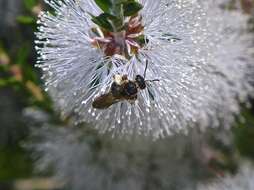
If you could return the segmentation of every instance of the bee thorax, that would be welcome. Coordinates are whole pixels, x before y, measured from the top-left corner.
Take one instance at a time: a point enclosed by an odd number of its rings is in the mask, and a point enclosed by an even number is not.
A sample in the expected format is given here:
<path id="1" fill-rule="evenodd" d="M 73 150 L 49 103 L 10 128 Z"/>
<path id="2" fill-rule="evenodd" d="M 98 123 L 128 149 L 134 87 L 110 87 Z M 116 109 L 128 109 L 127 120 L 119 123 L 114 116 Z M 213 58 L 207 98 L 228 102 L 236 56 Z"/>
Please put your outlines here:
<path id="1" fill-rule="evenodd" d="M 133 96 L 137 94 L 138 92 L 137 86 L 135 82 L 129 81 L 124 85 L 124 95 L 127 96 Z"/>
<path id="2" fill-rule="evenodd" d="M 122 96 L 122 86 L 118 84 L 115 82 L 113 82 L 111 86 L 111 92 L 113 96 L 117 98 Z"/>

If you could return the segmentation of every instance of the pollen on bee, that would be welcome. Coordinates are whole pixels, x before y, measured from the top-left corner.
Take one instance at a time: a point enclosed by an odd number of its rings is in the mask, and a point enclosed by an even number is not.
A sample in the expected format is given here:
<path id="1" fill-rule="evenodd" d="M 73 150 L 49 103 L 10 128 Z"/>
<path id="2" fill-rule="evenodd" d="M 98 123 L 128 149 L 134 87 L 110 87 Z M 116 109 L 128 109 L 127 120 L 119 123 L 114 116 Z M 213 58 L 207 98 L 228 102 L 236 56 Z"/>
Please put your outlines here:
<path id="1" fill-rule="evenodd" d="M 114 75 L 114 77 L 113 77 L 115 82 L 119 85 L 121 85 L 123 83 L 123 79 L 124 80 L 122 75 Z"/>

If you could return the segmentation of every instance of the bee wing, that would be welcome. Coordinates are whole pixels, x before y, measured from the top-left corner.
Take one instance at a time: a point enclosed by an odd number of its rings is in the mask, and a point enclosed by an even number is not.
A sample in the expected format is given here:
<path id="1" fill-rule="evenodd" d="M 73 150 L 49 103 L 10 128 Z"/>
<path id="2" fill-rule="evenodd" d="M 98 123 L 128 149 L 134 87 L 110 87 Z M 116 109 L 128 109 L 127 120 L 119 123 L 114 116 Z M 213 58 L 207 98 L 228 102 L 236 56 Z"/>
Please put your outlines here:
<path id="1" fill-rule="evenodd" d="M 94 100 L 92 104 L 93 108 L 100 109 L 106 109 L 110 107 L 112 105 L 120 101 L 118 100 L 120 99 L 117 99 L 113 96 L 111 92 L 110 93 L 104 94 L 98 97 Z"/>

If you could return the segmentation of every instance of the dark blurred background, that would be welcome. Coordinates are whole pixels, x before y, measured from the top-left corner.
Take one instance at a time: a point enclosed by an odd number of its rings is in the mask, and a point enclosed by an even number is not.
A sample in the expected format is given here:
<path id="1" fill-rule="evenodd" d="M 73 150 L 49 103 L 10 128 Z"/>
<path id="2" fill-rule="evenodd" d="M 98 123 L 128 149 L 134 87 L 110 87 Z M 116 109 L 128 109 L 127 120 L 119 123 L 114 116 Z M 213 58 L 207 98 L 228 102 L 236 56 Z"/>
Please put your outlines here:
<path id="1" fill-rule="evenodd" d="M 21 190 L 58 189 L 60 185 L 53 182 L 46 173 L 42 174 L 34 172 L 34 156 L 32 152 L 24 146 L 30 139 L 31 126 L 40 125 L 40 121 L 49 120 L 54 123 L 63 123 L 58 116 L 53 110 L 51 101 L 47 94 L 43 91 L 43 84 L 40 78 L 41 72 L 33 66 L 36 64 L 36 53 L 34 49 L 34 33 L 36 30 L 36 19 L 40 11 L 46 8 L 42 1 L 38 0 L 0 0 L 0 190 Z M 236 154 L 247 158 L 254 159 L 254 109 L 243 107 L 241 117 L 231 131 L 233 141 L 230 145 L 230 150 L 219 143 L 208 133 L 211 140 L 210 146 L 217 150 L 218 149 L 225 157 L 230 156 L 221 163 L 216 158 L 211 160 L 209 164 L 213 167 L 219 167 L 223 170 L 229 170 L 233 172 L 237 164 L 233 161 Z M 235 9 L 237 4 L 240 2 L 243 14 L 253 14 L 253 0 L 231 0 L 224 8 L 231 9 Z M 250 31 L 253 30 L 254 17 L 249 21 Z M 38 113 L 35 120 L 33 115 L 31 118 L 31 113 Z"/>

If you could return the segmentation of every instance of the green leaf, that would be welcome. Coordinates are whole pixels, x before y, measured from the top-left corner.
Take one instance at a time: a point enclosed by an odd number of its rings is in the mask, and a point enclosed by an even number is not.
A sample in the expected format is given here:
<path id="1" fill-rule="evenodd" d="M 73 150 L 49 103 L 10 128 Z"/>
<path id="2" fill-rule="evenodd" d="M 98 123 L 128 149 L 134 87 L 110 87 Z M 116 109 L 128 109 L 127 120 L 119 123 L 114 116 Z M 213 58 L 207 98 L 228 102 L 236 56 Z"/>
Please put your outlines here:
<path id="1" fill-rule="evenodd" d="M 7 82 L 6 80 L 2 79 L 0 79 L 0 87 L 2 87 L 6 86 Z"/>
<path id="2" fill-rule="evenodd" d="M 118 5 L 126 3 L 135 2 L 135 0 L 114 0 L 114 2 L 117 6 Z"/>
<path id="3" fill-rule="evenodd" d="M 26 25 L 31 24 L 32 24 L 36 23 L 35 19 L 33 17 L 29 16 L 18 16 L 17 18 L 17 22 L 21 23 L 22 24 L 28 24 Z"/>
<path id="4" fill-rule="evenodd" d="M 33 69 L 32 65 L 29 60 L 29 58 L 31 51 L 30 46 L 27 44 L 23 44 L 19 49 L 15 58 L 14 64 L 19 65 L 22 70 L 24 80 L 30 80 L 36 83 L 37 81 L 37 77 Z"/>
<path id="5" fill-rule="evenodd" d="M 111 1 L 112 0 L 95 0 L 95 2 L 101 9 L 102 10 L 107 13 L 109 13 L 109 12 L 113 5 Z"/>
<path id="6" fill-rule="evenodd" d="M 112 25 L 105 16 L 102 16 L 106 13 L 104 13 L 100 15 L 96 17 L 97 16 L 92 16 L 92 19 L 91 20 L 96 24 L 102 28 L 103 28 L 109 31 L 113 31 L 113 27 Z"/>
<path id="7" fill-rule="evenodd" d="M 145 35 L 140 35 L 142 36 L 138 36 L 137 38 L 134 39 L 140 44 L 143 45 L 149 43 L 149 39 L 146 38 Z"/>
<path id="8" fill-rule="evenodd" d="M 137 14 L 143 7 L 140 3 L 132 1 L 127 1 L 129 2 L 123 3 L 124 15 L 125 16 L 131 16 Z"/>
<path id="9" fill-rule="evenodd" d="M 5 147 L 0 147 L 0 164 L 1 168 L 0 173 L 0 177 L 1 183 L 7 181 L 7 183 L 10 179 L 23 178 L 31 178 L 32 176 L 32 160 L 30 156 L 29 155 L 30 153 L 19 145 L 22 140 L 24 140 L 24 137 L 18 135 L 17 142 L 15 141 L 14 145 L 13 146 L 11 142 Z M 20 122 L 20 125 L 16 127 L 19 128 L 19 130 L 16 129 L 16 133 L 20 134 L 20 129 L 25 131 L 27 131 L 27 130 Z"/>
<path id="10" fill-rule="evenodd" d="M 13 86 L 17 85 L 21 83 L 14 78 L 15 77 L 9 77 L 11 78 L 4 79 L 0 79 L 0 88 L 7 87 L 7 86 L 10 87 L 10 86 L 15 87 Z"/>
<path id="11" fill-rule="evenodd" d="M 35 6 L 38 4 L 38 0 L 24 0 L 24 4 L 26 9 L 29 10 L 30 10 Z"/>
<path id="12" fill-rule="evenodd" d="M 102 14 L 96 17 L 94 16 L 92 16 L 92 21 L 99 26 L 109 31 L 112 31 L 113 32 L 115 28 L 116 30 L 121 29 L 121 28 L 123 25 L 122 20 L 117 17 L 107 13 L 102 13 Z"/>
<path id="13" fill-rule="evenodd" d="M 30 51 L 27 45 L 25 44 L 23 45 L 19 48 L 17 53 L 16 56 L 15 60 L 15 64 L 22 66 L 22 65 L 25 66 L 27 65 L 27 61 L 29 56 L 29 51 Z"/>

